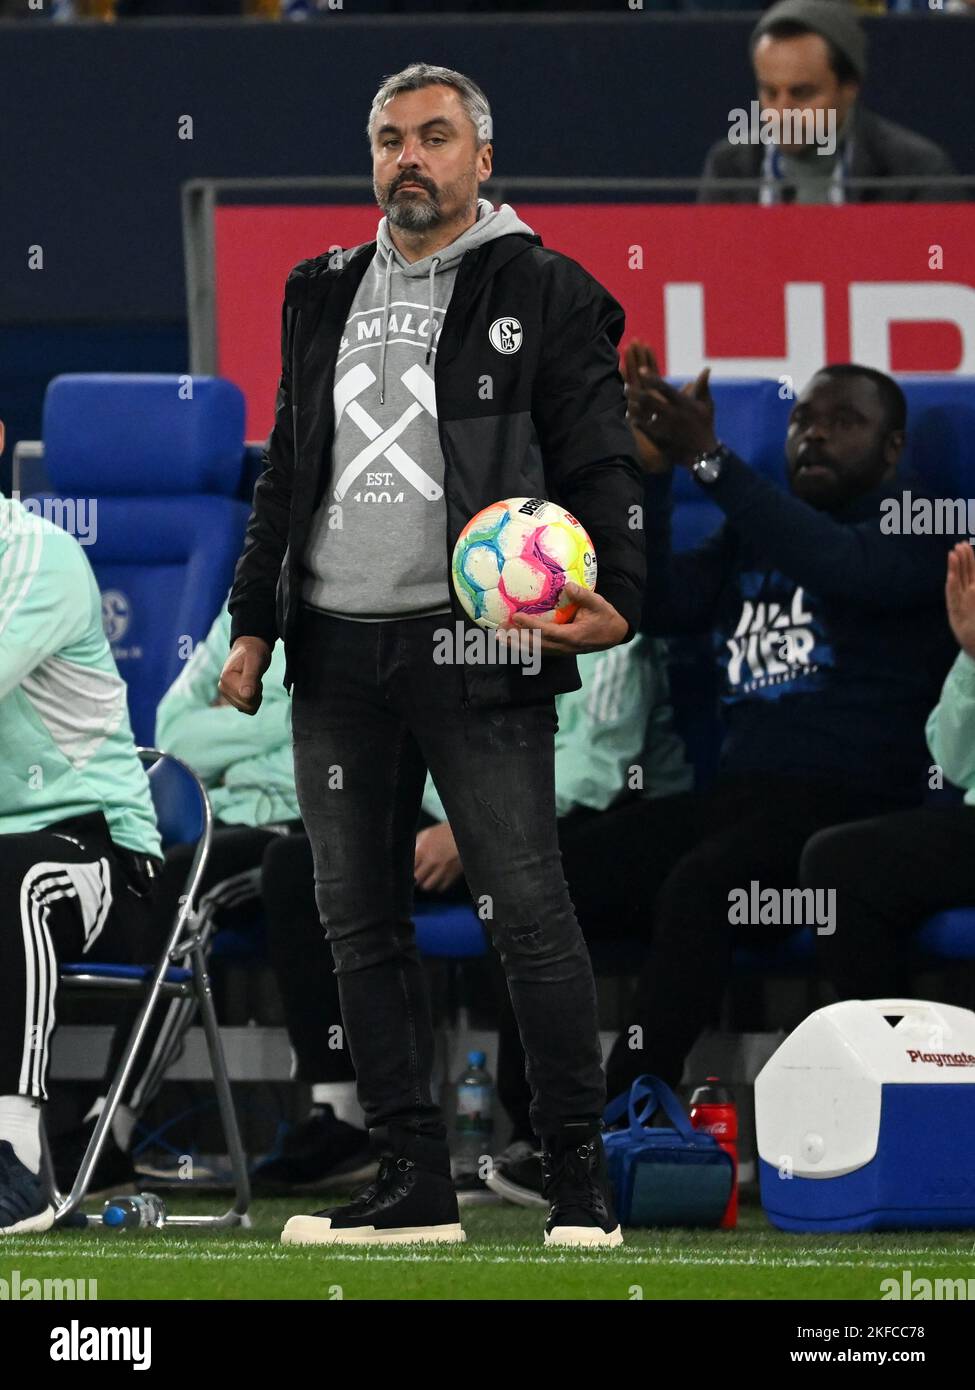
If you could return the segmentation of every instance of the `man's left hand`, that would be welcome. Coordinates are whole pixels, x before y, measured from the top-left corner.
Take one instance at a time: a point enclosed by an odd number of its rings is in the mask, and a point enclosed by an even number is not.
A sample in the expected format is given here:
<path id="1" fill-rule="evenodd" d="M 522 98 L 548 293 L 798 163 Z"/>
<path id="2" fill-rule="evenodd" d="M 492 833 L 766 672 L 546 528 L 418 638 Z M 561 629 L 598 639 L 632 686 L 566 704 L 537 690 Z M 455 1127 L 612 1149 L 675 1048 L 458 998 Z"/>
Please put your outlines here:
<path id="1" fill-rule="evenodd" d="M 511 621 L 511 628 L 539 629 L 542 653 L 574 655 L 603 650 L 617 645 L 625 639 L 630 625 L 604 597 L 572 582 L 566 584 L 563 591 L 567 598 L 578 605 L 578 610 L 568 622 L 558 624 L 553 621 L 544 622 L 528 615 L 518 614 Z"/>

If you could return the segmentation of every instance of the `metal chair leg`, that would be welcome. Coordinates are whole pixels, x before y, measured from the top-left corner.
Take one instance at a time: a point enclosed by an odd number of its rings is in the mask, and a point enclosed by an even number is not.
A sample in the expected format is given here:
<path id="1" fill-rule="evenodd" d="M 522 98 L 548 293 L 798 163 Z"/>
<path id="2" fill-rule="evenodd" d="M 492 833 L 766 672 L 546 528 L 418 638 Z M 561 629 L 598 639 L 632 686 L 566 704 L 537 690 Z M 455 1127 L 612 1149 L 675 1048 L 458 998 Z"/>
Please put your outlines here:
<path id="1" fill-rule="evenodd" d="M 201 947 L 196 946 L 191 953 L 195 995 L 205 1036 L 221 1122 L 230 1160 L 235 1192 L 235 1201 L 231 1208 L 219 1216 L 168 1216 L 166 1222 L 168 1226 L 223 1228 L 244 1224 L 250 1201 L 250 1182 L 218 1024 L 213 1001 L 212 990 Z"/>
<path id="2" fill-rule="evenodd" d="M 136 1056 L 146 1034 L 153 1011 L 162 998 L 163 979 L 169 960 L 163 960 L 157 968 L 143 1004 L 127 1041 L 120 1064 L 106 1096 L 105 1102 L 69 1194 L 56 1209 L 55 1221 L 62 1224 L 77 1211 L 86 1196 L 91 1176 L 104 1149 L 110 1127 L 134 1068 Z"/>
<path id="3" fill-rule="evenodd" d="M 201 1012 L 223 1129 L 232 1167 L 236 1196 L 235 1204 L 222 1216 L 166 1218 L 171 1225 L 222 1227 L 244 1224 L 250 1197 L 248 1174 L 206 968 L 205 955 L 208 932 L 201 931 L 196 916 L 200 887 L 208 862 L 213 830 L 213 814 L 203 781 L 181 760 L 152 748 L 138 748 L 139 756 L 150 765 L 150 782 L 159 768 L 178 767 L 194 784 L 199 801 L 199 822 L 192 832 L 197 844 L 178 912 L 169 932 L 166 947 L 154 970 L 144 1000 L 70 1193 L 65 1199 L 57 1191 L 49 1151 L 46 1157 L 48 1182 L 56 1204 L 55 1220 L 61 1224 L 77 1213 L 105 1143 L 113 1119 L 130 1080 L 138 1052 L 144 1040 L 153 1011 L 164 997 L 194 997 Z M 184 955 L 191 957 L 192 989 L 175 987 L 172 996 L 165 990 L 165 975 L 175 960 Z M 159 784 L 153 783 L 155 803 L 159 811 Z M 175 831 L 170 837 L 173 844 L 185 842 Z M 186 944 L 186 930 L 192 930 L 192 940 Z"/>

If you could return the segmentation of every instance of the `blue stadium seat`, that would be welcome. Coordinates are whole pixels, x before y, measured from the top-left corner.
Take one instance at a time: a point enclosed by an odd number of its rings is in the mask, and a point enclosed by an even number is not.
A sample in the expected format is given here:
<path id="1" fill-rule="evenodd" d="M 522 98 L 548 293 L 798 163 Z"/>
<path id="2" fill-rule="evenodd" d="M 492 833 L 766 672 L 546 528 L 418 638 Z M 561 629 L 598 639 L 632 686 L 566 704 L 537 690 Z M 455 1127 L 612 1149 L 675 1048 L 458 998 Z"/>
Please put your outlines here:
<path id="1" fill-rule="evenodd" d="M 784 444 L 788 420 L 794 401 L 783 393 L 778 380 L 731 378 L 711 381 L 711 392 L 715 405 L 720 437 L 732 449 L 758 471 L 777 480 L 783 477 Z"/>
<path id="2" fill-rule="evenodd" d="M 203 836 L 206 828 L 206 811 L 196 781 L 188 775 L 180 762 L 170 756 L 162 756 L 150 766 L 148 775 L 156 819 L 164 851 L 180 845 L 196 844 Z"/>
<path id="3" fill-rule="evenodd" d="M 192 644 L 204 638 L 229 589 L 249 513 L 249 503 L 239 500 L 243 463 L 244 400 L 241 391 L 228 380 L 160 375 L 83 374 L 58 376 L 49 384 L 44 403 L 44 462 L 51 486 L 60 498 L 84 498 L 95 503 L 93 535 L 86 549 L 102 593 L 105 627 L 120 673 L 128 685 L 130 717 L 137 742 L 152 741 L 157 703 L 181 670 Z M 190 380 L 193 398 L 183 399 Z"/>
<path id="4" fill-rule="evenodd" d="M 439 904 L 417 903 L 414 909 L 414 918 L 418 948 L 422 955 L 439 958 L 468 959 L 486 955 L 487 943 L 483 924 L 470 904 Z"/>
<path id="5" fill-rule="evenodd" d="M 941 959 L 962 960 L 970 961 L 975 960 L 975 907 L 963 907 L 934 914 L 921 925 L 916 938 L 916 945 L 923 954 Z"/>
<path id="6" fill-rule="evenodd" d="M 975 961 L 975 907 L 963 907 L 934 914 L 919 926 L 912 945 L 919 963 L 947 960 Z M 805 974 L 813 969 L 815 958 L 815 943 L 813 931 L 808 927 L 793 933 L 775 947 L 762 949 L 745 946 L 735 947 L 734 966 L 737 971 L 783 974 Z"/>
<path id="7" fill-rule="evenodd" d="M 908 427 L 904 461 L 926 481 L 935 495 L 967 497 L 975 496 L 975 377 L 904 376 L 897 378 L 908 401 Z"/>
<path id="8" fill-rule="evenodd" d="M 155 970 L 155 965 L 100 963 L 95 968 L 89 963 L 70 963 L 60 966 L 60 974 L 62 978 L 89 977 L 95 974 L 107 980 L 120 980 L 149 983 Z M 192 979 L 192 971 L 186 968 L 170 967 L 162 977 L 165 984 L 189 984 Z"/>

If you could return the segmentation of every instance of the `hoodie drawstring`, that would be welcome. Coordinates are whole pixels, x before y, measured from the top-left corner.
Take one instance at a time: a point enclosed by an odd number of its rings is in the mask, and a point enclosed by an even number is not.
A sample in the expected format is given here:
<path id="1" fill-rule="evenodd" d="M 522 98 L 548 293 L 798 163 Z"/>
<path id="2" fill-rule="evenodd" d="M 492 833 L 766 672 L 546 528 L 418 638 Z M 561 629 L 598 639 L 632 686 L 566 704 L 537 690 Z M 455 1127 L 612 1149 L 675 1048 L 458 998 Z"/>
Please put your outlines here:
<path id="1" fill-rule="evenodd" d="M 384 292 L 383 321 L 380 368 L 380 404 L 384 404 L 385 369 L 389 312 L 391 288 L 391 276 L 393 260 L 393 255 L 391 250 L 386 259 L 386 271 Z"/>
<path id="2" fill-rule="evenodd" d="M 391 248 L 386 256 L 380 367 L 380 404 L 384 404 L 386 355 L 391 293 L 391 281 L 394 253 Z M 444 258 L 434 255 L 430 264 L 428 284 L 428 340 L 425 360 L 428 365 L 431 359 L 436 327 L 435 320 L 435 275 Z"/>
<path id="3" fill-rule="evenodd" d="M 429 275 L 429 298 L 428 319 L 429 327 L 428 344 L 425 361 L 428 365 L 431 357 L 435 326 L 434 317 L 434 280 L 436 271 L 441 261 L 441 257 L 434 257 L 431 263 Z"/>

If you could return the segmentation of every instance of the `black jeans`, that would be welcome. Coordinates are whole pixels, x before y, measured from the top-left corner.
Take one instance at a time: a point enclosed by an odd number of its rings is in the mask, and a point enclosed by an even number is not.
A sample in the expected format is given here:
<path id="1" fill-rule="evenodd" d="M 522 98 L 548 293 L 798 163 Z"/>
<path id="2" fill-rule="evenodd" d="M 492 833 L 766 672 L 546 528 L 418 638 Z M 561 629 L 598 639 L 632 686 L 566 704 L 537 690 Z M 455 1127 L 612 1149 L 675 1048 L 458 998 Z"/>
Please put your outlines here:
<path id="1" fill-rule="evenodd" d="M 597 1122 L 605 1101 L 592 966 L 565 884 L 556 831 L 554 771 L 554 700 L 524 706 L 476 708 L 463 705 L 460 667 L 434 664 L 434 632 L 450 622 L 446 616 L 368 624 L 332 618 L 304 609 L 293 659 L 293 731 L 297 792 L 314 859 L 317 902 L 335 960 L 343 1016 L 367 1124 L 445 1137 L 445 1125 L 431 1094 L 433 1036 L 429 1003 L 411 919 L 415 838 L 425 773 L 429 767 L 447 811 L 472 893 L 503 962 L 526 1056 L 535 1133 L 554 1134 L 567 1122 Z"/>
<path id="2" fill-rule="evenodd" d="M 820 969 L 844 999 L 898 997 L 909 993 L 910 941 L 913 932 L 925 917 L 941 910 L 975 905 L 975 807 L 964 805 L 932 805 L 825 830 L 814 836 L 804 850 L 800 870 L 801 886 L 836 891 L 837 925 L 833 935 L 816 937 Z"/>

